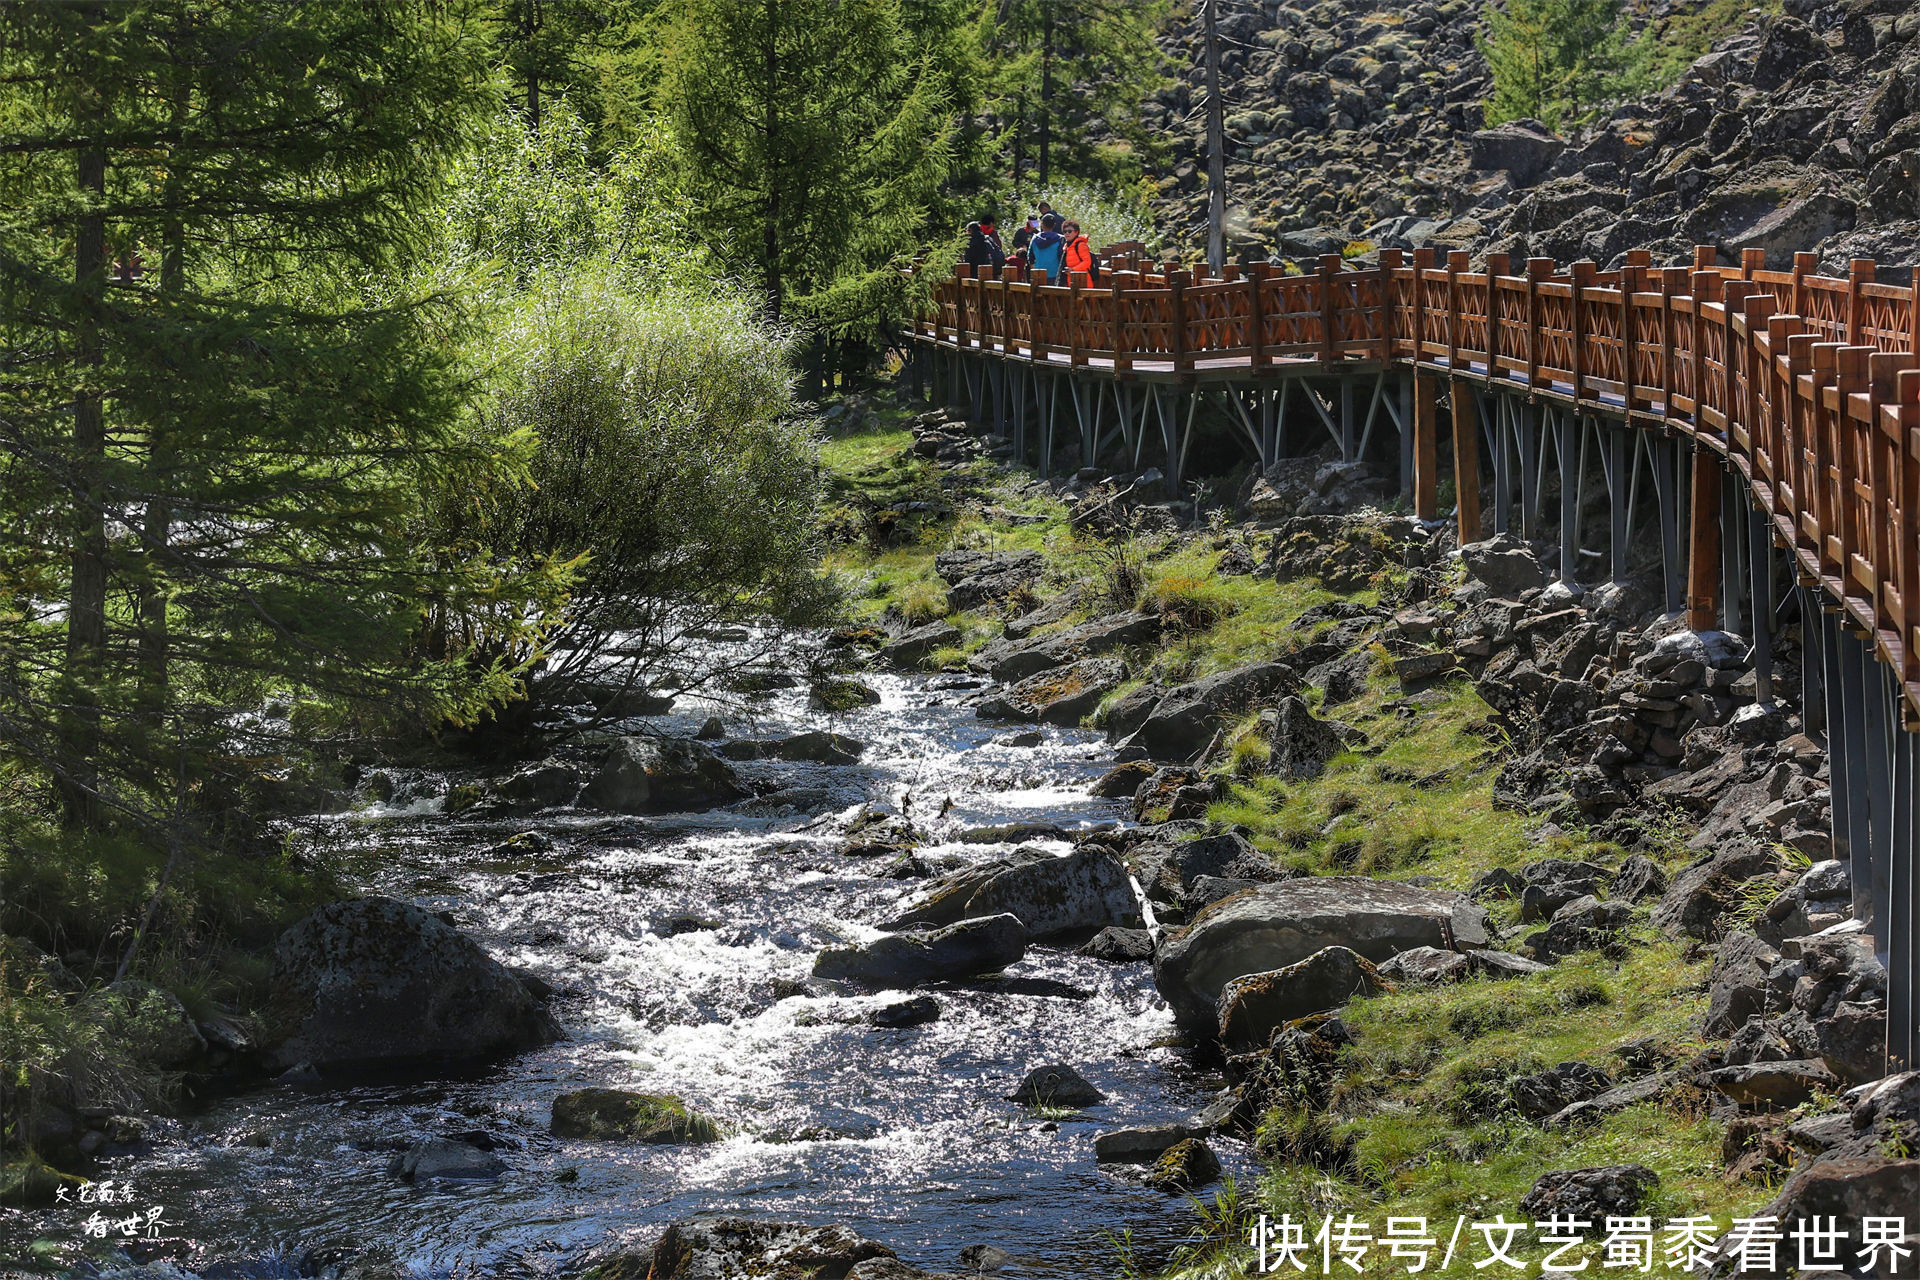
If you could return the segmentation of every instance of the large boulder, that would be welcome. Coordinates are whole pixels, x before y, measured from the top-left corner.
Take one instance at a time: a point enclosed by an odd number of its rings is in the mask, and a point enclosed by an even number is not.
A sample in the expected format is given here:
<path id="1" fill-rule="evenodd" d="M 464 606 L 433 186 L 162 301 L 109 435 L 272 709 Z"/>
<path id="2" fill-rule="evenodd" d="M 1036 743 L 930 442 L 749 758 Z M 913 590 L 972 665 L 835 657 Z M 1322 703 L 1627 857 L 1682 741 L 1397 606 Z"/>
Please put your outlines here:
<path id="1" fill-rule="evenodd" d="M 1651 914 L 1652 924 L 1671 934 L 1710 939 L 1721 933 L 1723 918 L 1741 904 L 1750 882 L 1773 875 L 1779 864 L 1774 852 L 1741 839 L 1692 863 L 1677 874 Z"/>
<path id="2" fill-rule="evenodd" d="M 1315 877 L 1282 881 L 1239 893 L 1200 912 L 1187 929 L 1168 938 L 1155 957 L 1155 982 L 1182 1025 L 1211 1033 L 1217 1029 L 1216 1004 L 1223 989 L 1236 978 L 1285 968 L 1327 947 L 1342 946 L 1377 964 L 1402 951 L 1424 946 L 1457 949 L 1484 947 L 1489 942 L 1486 911 L 1459 894 L 1358 877 Z"/>
<path id="3" fill-rule="evenodd" d="M 405 1151 L 396 1153 L 389 1159 L 387 1174 L 405 1181 L 419 1183 L 433 1180 L 474 1181 L 488 1180 L 497 1177 L 506 1170 L 508 1165 L 488 1148 L 457 1138 L 436 1137 L 417 1142 Z"/>
<path id="4" fill-rule="evenodd" d="M 389 1069 L 483 1061 L 551 1042 L 559 1031 L 523 982 L 467 936 L 421 908 L 382 896 L 332 903 L 313 912 L 286 931 L 276 944 L 270 992 L 270 1022 L 283 1033 L 272 1056 L 282 1065 L 310 1064 L 317 1070 Z"/>
<path id="5" fill-rule="evenodd" d="M 1297 1019 L 1341 1007 L 1354 997 L 1374 994 L 1385 986 L 1375 965 L 1346 946 L 1329 946 L 1291 965 L 1275 970 L 1238 977 L 1225 985 L 1216 1004 L 1219 1041 L 1231 1052 L 1265 1049 L 1276 1029 Z"/>
<path id="6" fill-rule="evenodd" d="M 1002 694 L 991 696 L 978 705 L 978 714 L 986 718 L 1009 719 L 1074 726 L 1093 712 L 1103 698 L 1127 679 L 1125 663 L 1111 658 L 1086 658 L 1065 667 L 1040 672 L 1017 682 Z"/>
<path id="7" fill-rule="evenodd" d="M 1530 185 L 1544 175 L 1563 151 L 1565 144 L 1543 125 L 1533 120 L 1514 120 L 1493 128 L 1476 131 L 1469 139 L 1469 167 L 1479 171 L 1505 171 L 1516 187 Z"/>
<path id="8" fill-rule="evenodd" d="M 1040 577 L 1045 567 L 1044 557 L 1036 551 L 985 552 L 974 551 L 949 551 L 936 556 L 935 571 L 951 585 L 947 596 L 951 607 L 957 611 L 973 610 L 985 605 L 998 605 L 1030 586 Z"/>
<path id="9" fill-rule="evenodd" d="M 1295 691 L 1299 684 L 1292 667 L 1275 661 L 1251 664 L 1168 690 L 1129 741 L 1145 749 L 1154 759 L 1189 760 L 1207 745 L 1214 731 L 1278 695 Z"/>
<path id="10" fill-rule="evenodd" d="M 1730 1036 L 1744 1026 L 1751 1017 L 1768 1012 L 1769 974 L 1781 957 L 1772 947 L 1754 935 L 1736 932 L 1729 935 L 1719 944 L 1709 978 L 1709 1003 L 1701 1033 L 1716 1039 Z"/>
<path id="11" fill-rule="evenodd" d="M 961 644 L 963 636 L 958 626 L 943 620 L 937 620 L 906 631 L 880 648 L 878 655 L 881 661 L 898 668 L 907 668 L 919 666 L 936 651 Z"/>
<path id="12" fill-rule="evenodd" d="M 1657 1191 L 1660 1180 L 1655 1172 L 1643 1165 L 1633 1164 L 1548 1172 L 1542 1175 L 1520 1202 L 1521 1210 L 1539 1220 L 1554 1215 L 1569 1216 L 1597 1223 L 1606 1217 L 1628 1215 L 1644 1206 Z"/>
<path id="13" fill-rule="evenodd" d="M 701 743 L 690 739 L 632 736 L 611 744 L 600 768 L 581 795 L 582 804 L 609 812 L 639 814 L 704 810 L 741 799 L 749 793 L 730 764 Z"/>
<path id="14" fill-rule="evenodd" d="M 1025 954 L 1027 934 L 1022 922 L 1010 913 L 968 920 L 928 932 L 890 934 L 865 944 L 826 949 L 817 957 L 813 971 L 815 977 L 850 981 L 874 988 L 902 989 L 928 982 L 969 977 L 997 972 L 1019 961 Z"/>
<path id="15" fill-rule="evenodd" d="M 1140 915 L 1125 866 L 1108 848 L 1087 844 L 1062 857 L 1031 846 L 1016 851 L 1011 857 L 949 875 L 935 882 L 924 896 L 890 924 L 889 928 L 950 924 L 960 920 L 1009 913 L 1019 918 L 1031 939 L 1130 924 Z"/>
<path id="16" fill-rule="evenodd" d="M 1347 747 L 1335 724 L 1317 718 L 1298 696 L 1287 695 L 1272 712 L 1263 712 L 1259 731 L 1271 746 L 1266 768 L 1273 773 L 1288 778 L 1306 778 L 1318 776 L 1328 762 Z"/>
<path id="17" fill-rule="evenodd" d="M 1099 618 L 1045 637 L 1019 641 L 1008 639 L 994 642 L 971 660 L 970 665 L 1002 682 L 1014 682 L 1086 657 L 1094 657 L 1114 649 L 1150 643 L 1160 635 L 1161 619 L 1155 614 L 1133 612 Z"/>
<path id="18" fill-rule="evenodd" d="M 1459 553 L 1470 577 L 1484 583 L 1496 596 L 1513 599 L 1525 591 L 1544 585 L 1544 575 L 1539 563 L 1525 543 L 1509 535 L 1502 534 L 1490 539 L 1465 545 Z"/>

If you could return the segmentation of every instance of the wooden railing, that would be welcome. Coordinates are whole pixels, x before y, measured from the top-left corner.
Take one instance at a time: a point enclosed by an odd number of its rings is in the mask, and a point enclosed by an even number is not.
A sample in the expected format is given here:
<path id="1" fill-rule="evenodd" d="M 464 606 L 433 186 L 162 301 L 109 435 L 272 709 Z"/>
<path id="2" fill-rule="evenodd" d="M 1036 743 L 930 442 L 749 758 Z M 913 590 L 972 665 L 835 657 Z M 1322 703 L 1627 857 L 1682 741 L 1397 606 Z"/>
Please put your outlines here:
<path id="1" fill-rule="evenodd" d="M 1738 470 L 1807 584 L 1824 589 L 1900 678 L 1910 727 L 1920 724 L 1920 276 L 1900 285 L 1877 282 L 1872 260 L 1855 260 L 1845 280 L 1819 276 L 1815 254 L 1797 254 L 1792 271 L 1766 271 L 1759 251 L 1749 251 L 1738 268 L 1717 266 L 1712 248 L 1702 248 L 1690 267 L 1655 268 L 1643 252 L 1609 273 L 1583 261 L 1558 274 L 1552 259 L 1529 258 L 1518 272 L 1504 255 L 1490 255 L 1485 272 L 1470 271 L 1466 254 L 1382 251 L 1378 267 L 1352 271 L 1335 255 L 1297 276 L 1265 264 L 1216 274 L 1121 253 L 1096 287 L 1078 273 L 1059 287 L 1035 282 L 1010 266 L 993 279 L 964 266 L 934 286 L 934 309 L 916 323 L 919 338 L 945 347 L 1123 379 L 1254 378 L 1364 362 L 1410 366 L 1418 373 L 1468 379 L 1693 440 Z M 1433 378 L 1415 378 L 1431 398 Z"/>

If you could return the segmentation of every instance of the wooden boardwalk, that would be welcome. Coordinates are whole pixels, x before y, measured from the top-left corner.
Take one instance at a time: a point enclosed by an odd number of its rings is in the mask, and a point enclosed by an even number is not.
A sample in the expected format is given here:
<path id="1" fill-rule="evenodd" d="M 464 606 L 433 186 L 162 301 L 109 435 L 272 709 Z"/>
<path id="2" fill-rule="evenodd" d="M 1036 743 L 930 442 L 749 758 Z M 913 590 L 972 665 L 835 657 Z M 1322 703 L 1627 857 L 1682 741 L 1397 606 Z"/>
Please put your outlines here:
<path id="1" fill-rule="evenodd" d="M 1476 482 L 1458 484 L 1455 518 L 1463 544 L 1510 527 L 1517 487 L 1523 532 L 1532 534 L 1545 481 L 1561 479 L 1561 580 L 1574 583 L 1590 445 L 1597 445 L 1612 508 L 1612 576 L 1623 577 L 1644 456 L 1656 503 L 1669 603 L 1695 630 L 1741 629 L 1754 639 L 1762 702 L 1767 700 L 1774 561 L 1787 556 L 1804 607 L 1808 727 L 1828 736 L 1837 855 L 1852 862 L 1857 908 L 1894 976 L 1889 1055 L 1910 1065 L 1916 1052 L 1915 876 L 1920 850 L 1920 436 L 1920 268 L 1902 283 L 1878 281 L 1872 260 L 1854 260 L 1844 280 L 1818 275 L 1816 254 L 1796 254 L 1792 271 L 1767 270 L 1758 250 L 1732 268 L 1701 247 L 1689 265 L 1662 267 L 1635 253 L 1619 271 L 1489 255 L 1485 271 L 1470 271 L 1466 253 L 1381 251 L 1379 266 L 1354 270 L 1332 255 L 1305 275 L 1262 264 L 1213 274 L 1119 250 L 1096 287 L 1078 273 L 1059 287 L 963 265 L 938 281 L 910 336 L 1026 449 L 1028 405 L 1041 423 L 1040 466 L 1052 462 L 1059 388 L 1066 387 L 1086 466 L 1118 435 L 1138 463 L 1156 417 L 1167 476 L 1178 484 L 1199 405 L 1207 399 L 1263 467 L 1281 455 L 1288 393 L 1311 405 L 1348 459 L 1364 455 L 1382 418 L 1398 433 L 1405 493 L 1421 519 L 1436 520 L 1442 467 Z M 1483 444 L 1492 455 L 1494 512 L 1482 513 Z M 1354 390 L 1372 380 L 1363 426 Z"/>

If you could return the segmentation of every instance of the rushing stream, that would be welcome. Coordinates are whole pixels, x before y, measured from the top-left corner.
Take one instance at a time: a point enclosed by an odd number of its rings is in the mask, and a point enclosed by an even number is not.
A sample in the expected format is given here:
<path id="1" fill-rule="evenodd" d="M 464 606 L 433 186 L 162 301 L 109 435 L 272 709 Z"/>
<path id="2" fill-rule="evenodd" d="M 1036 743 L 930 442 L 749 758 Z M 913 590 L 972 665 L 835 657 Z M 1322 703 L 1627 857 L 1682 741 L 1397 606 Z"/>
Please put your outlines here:
<path id="1" fill-rule="evenodd" d="M 743 763 L 742 776 L 830 792 L 810 814 L 767 816 L 753 803 L 707 814 L 615 819 L 579 811 L 486 824 L 445 817 L 434 803 L 393 804 L 322 821 L 315 834 L 352 850 L 367 887 L 447 912 L 502 959 L 548 980 L 567 1039 L 467 1077 L 351 1087 L 272 1084 L 214 1103 L 95 1176 L 130 1183 L 138 1206 L 164 1205 L 167 1241 L 140 1254 L 139 1275 L 327 1276 L 350 1257 L 414 1277 L 554 1275 L 612 1240 L 648 1241 L 668 1222 L 706 1213 L 847 1224 L 924 1268 L 957 1271 L 962 1247 L 987 1242 L 1016 1255 L 1008 1276 L 1107 1276 L 1118 1268 L 1115 1238 L 1131 1235 L 1145 1260 L 1159 1258 L 1194 1222 L 1187 1201 L 1144 1188 L 1139 1170 L 1095 1166 L 1091 1138 L 1102 1128 L 1173 1121 L 1203 1103 L 1209 1086 L 1165 1040 L 1173 1025 L 1144 964 L 1115 965 L 1039 946 L 1003 980 L 936 989 L 943 1016 L 929 1025 L 883 1031 L 862 1024 L 866 1011 L 902 996 L 791 994 L 823 944 L 860 935 L 914 884 L 876 878 L 877 863 L 839 855 L 841 821 L 864 803 L 902 804 L 936 833 L 1005 822 L 1048 822 L 1071 828 L 1118 820 L 1119 808 L 1085 790 L 1107 761 L 1097 736 L 1048 729 L 1040 746 L 1012 746 L 1008 728 L 976 719 L 947 679 L 876 676 L 883 703 L 837 717 L 808 713 L 804 689 L 777 692 L 729 730 L 758 738 L 825 726 L 870 744 L 859 766 Z M 710 1146 L 660 1147 L 555 1140 L 546 1133 L 552 1097 L 594 1083 L 678 1094 L 736 1126 L 732 1136 Z M 413 1188 L 385 1174 L 390 1150 L 426 1136 L 478 1131 L 495 1141 L 510 1168 L 497 1181 Z M 1004 1099 L 1031 1066 L 1070 1062 L 1108 1095 L 1108 1103 L 1057 1122 Z M 76 1241 L 88 1208 L 0 1216 L 0 1259 L 36 1238 Z M 992 859 L 1008 848 L 946 841 L 921 848 L 928 859 Z M 689 700 L 659 727 L 689 734 L 712 709 Z M 500 852 L 505 837 L 532 830 L 547 847 Z"/>

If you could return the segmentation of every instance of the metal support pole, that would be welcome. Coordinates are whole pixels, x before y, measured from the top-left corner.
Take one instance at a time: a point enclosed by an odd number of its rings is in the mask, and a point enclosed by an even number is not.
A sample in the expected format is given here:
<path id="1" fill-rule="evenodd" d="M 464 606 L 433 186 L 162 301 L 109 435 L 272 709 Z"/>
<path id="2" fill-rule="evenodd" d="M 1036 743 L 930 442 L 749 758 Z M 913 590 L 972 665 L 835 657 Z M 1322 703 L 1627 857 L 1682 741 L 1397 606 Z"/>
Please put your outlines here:
<path id="1" fill-rule="evenodd" d="M 1920 1063 L 1920 947 L 1916 947 L 1916 902 L 1920 900 L 1920 733 L 1896 728 L 1894 742 L 1892 824 L 1893 848 L 1889 862 L 1888 911 L 1884 942 L 1888 985 L 1887 1067 L 1890 1073 L 1908 1070 Z"/>
<path id="2" fill-rule="evenodd" d="M 1341 377 L 1339 387 L 1339 437 L 1342 461 L 1349 462 L 1356 460 L 1358 454 L 1354 406 L 1353 381 L 1351 377 Z"/>
<path id="3" fill-rule="evenodd" d="M 1533 407 L 1523 402 L 1515 402 L 1513 406 L 1514 426 L 1518 444 L 1522 508 L 1521 515 L 1522 535 L 1529 543 L 1537 537 L 1541 504 L 1540 481 L 1538 464 L 1542 446 L 1541 434 L 1536 430 Z"/>
<path id="4" fill-rule="evenodd" d="M 1578 422 L 1572 411 L 1562 411 L 1558 421 L 1558 459 L 1561 493 L 1559 582 L 1570 587 L 1575 584 L 1576 560 L 1578 552 L 1580 515 L 1579 498 L 1580 467 L 1576 437 Z"/>
<path id="5" fill-rule="evenodd" d="M 1511 493 L 1512 489 L 1512 459 L 1508 426 L 1508 406 L 1505 397 L 1493 396 L 1494 410 L 1489 420 L 1493 432 L 1494 506 L 1493 530 L 1496 535 L 1506 534 L 1510 529 L 1512 513 Z"/>
<path id="6" fill-rule="evenodd" d="M 1402 493 L 1410 498 L 1415 495 L 1417 462 L 1416 457 L 1416 430 L 1414 418 L 1415 384 L 1418 375 L 1411 372 L 1399 380 L 1397 389 L 1399 408 L 1397 423 L 1399 428 L 1400 488 Z"/>
<path id="7" fill-rule="evenodd" d="M 1772 600 L 1771 545 L 1770 518 L 1763 512 L 1750 510 L 1748 516 L 1748 568 L 1751 575 L 1750 602 L 1751 630 L 1757 701 L 1763 705 L 1773 701 L 1772 680 L 1772 630 L 1775 608 Z"/>
<path id="8" fill-rule="evenodd" d="M 1629 469 L 1635 458 L 1629 451 L 1628 429 L 1622 425 L 1602 428 L 1605 432 L 1603 466 L 1606 477 L 1610 502 L 1610 539 L 1611 577 L 1614 582 L 1623 582 L 1628 575 L 1631 530 L 1630 521 L 1631 473 Z"/>
<path id="9" fill-rule="evenodd" d="M 1678 450 L 1674 441 L 1662 439 L 1653 443 L 1651 459 L 1659 517 L 1663 579 L 1665 590 L 1665 610 L 1669 615 L 1681 612 L 1685 605 L 1683 555 L 1680 545 L 1680 508 L 1675 459 Z"/>
<path id="10" fill-rule="evenodd" d="M 1745 506 L 1736 473 L 1730 468 L 1722 474 L 1720 495 L 1722 566 L 1722 626 L 1731 632 L 1742 628 L 1744 586 L 1746 581 L 1743 562 L 1747 541 L 1739 534 L 1739 517 Z"/>

